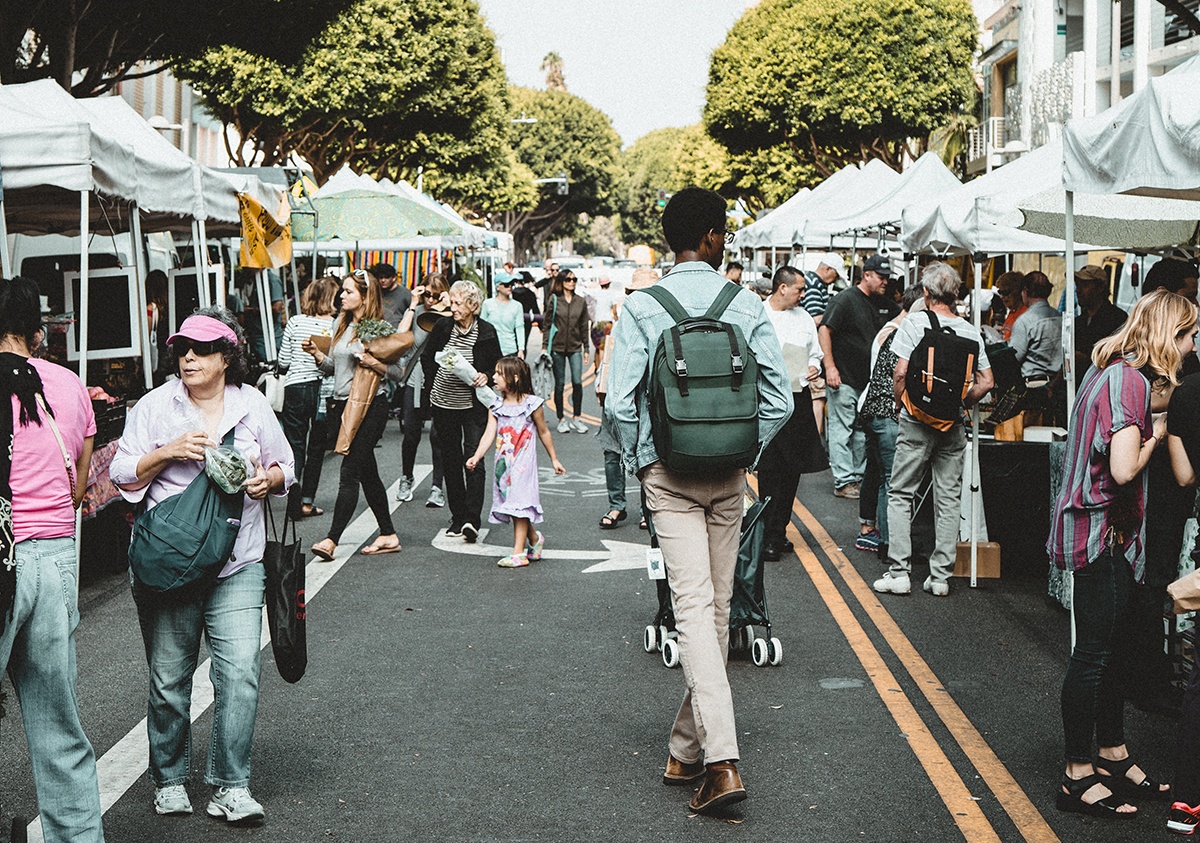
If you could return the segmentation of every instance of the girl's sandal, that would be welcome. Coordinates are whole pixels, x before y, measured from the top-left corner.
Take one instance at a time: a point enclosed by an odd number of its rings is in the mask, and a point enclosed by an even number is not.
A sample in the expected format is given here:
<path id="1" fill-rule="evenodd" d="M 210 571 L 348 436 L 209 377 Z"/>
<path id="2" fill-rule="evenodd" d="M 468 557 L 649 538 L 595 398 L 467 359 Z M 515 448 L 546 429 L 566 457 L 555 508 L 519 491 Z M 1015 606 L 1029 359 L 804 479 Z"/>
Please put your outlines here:
<path id="1" fill-rule="evenodd" d="M 310 552 L 316 557 L 326 562 L 332 561 L 337 545 L 327 538 L 316 543 L 310 548 Z"/>
<path id="2" fill-rule="evenodd" d="M 1139 811 L 1123 812 L 1117 810 L 1125 803 L 1113 794 L 1091 803 L 1083 802 L 1083 795 L 1098 783 L 1108 787 L 1106 778 L 1096 773 L 1077 780 L 1063 774 L 1062 785 L 1056 795 L 1056 807 L 1061 811 L 1111 819 L 1130 819 L 1138 816 Z"/>
<path id="3" fill-rule="evenodd" d="M 1163 784 L 1150 779 L 1143 771 L 1142 781 L 1135 783 L 1129 776 L 1130 769 L 1136 765 L 1131 757 L 1118 761 L 1097 757 L 1094 763 L 1095 768 L 1101 773 L 1101 780 L 1108 784 L 1111 790 L 1126 797 L 1154 800 L 1170 800 L 1172 791 L 1169 786 L 1164 791 Z"/>

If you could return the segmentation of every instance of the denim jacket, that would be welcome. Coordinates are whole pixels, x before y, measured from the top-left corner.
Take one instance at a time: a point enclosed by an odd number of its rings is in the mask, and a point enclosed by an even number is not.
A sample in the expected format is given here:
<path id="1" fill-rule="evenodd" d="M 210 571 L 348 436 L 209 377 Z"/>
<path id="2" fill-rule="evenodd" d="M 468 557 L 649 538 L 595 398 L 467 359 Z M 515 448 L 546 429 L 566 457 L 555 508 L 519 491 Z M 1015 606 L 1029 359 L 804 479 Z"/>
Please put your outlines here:
<path id="1" fill-rule="evenodd" d="M 625 301 L 613 331 L 613 348 L 605 411 L 617 430 L 626 469 L 635 474 L 659 459 L 652 440 L 647 402 L 646 374 L 661 333 L 675 322 L 651 296 L 631 293 Z M 759 434 L 763 448 L 784 425 L 793 411 L 792 393 L 779 342 L 761 301 L 754 293 L 743 289 L 725 310 L 722 319 L 740 327 L 757 361 L 759 398 Z M 707 264 L 699 261 L 678 264 L 658 283 L 673 295 L 691 316 L 700 316 L 707 310 L 725 284 L 731 283 Z"/>

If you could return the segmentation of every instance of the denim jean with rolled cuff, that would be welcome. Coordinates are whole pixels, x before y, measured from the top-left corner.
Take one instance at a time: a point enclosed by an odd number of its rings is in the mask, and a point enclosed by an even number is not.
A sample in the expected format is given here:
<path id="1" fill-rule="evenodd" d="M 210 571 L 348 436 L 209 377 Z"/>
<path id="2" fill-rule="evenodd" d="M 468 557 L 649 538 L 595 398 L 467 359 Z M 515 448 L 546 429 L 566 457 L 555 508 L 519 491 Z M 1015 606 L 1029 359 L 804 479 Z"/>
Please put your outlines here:
<path id="1" fill-rule="evenodd" d="M 582 411 L 583 394 L 582 387 L 582 351 L 567 353 L 551 352 L 555 385 L 554 396 L 556 413 L 560 421 L 564 416 L 564 391 L 566 368 L 569 362 L 571 372 L 573 416 L 578 417 Z"/>
<path id="2" fill-rule="evenodd" d="M 826 394 L 828 411 L 827 434 L 829 458 L 835 488 L 862 481 L 866 468 L 865 440 L 863 432 L 855 427 L 859 391 L 844 383 L 837 389 L 828 388 Z"/>
<path id="3" fill-rule="evenodd" d="M 415 388 L 409 385 L 404 387 L 401 400 L 403 426 L 404 430 L 402 442 L 402 472 L 404 477 L 413 479 L 417 452 L 424 432 L 425 421 L 430 418 L 429 406 L 415 406 L 417 397 Z M 432 469 L 431 485 L 440 488 L 443 484 L 443 468 L 436 428 L 431 423 L 430 430 L 430 438 Z"/>
<path id="4" fill-rule="evenodd" d="M 285 436 L 293 452 L 297 482 L 289 492 L 289 506 L 296 515 L 300 504 L 312 504 L 318 484 L 324 452 L 324 425 L 316 423 L 321 380 L 314 380 L 286 386 L 281 421 Z M 307 466 L 315 476 L 310 483 L 305 472 Z M 313 459 L 314 450 L 318 456 Z"/>
<path id="5" fill-rule="evenodd" d="M 871 418 L 865 426 L 866 448 L 868 463 L 876 462 L 879 480 L 878 491 L 873 500 L 867 498 L 865 480 L 860 501 L 860 520 L 868 520 L 872 517 L 877 528 L 880 532 L 882 544 L 889 544 L 888 520 L 887 516 L 888 496 L 895 455 L 898 430 L 898 421 L 890 418 Z"/>
<path id="6" fill-rule="evenodd" d="M 95 756 L 81 725 L 76 690 L 76 653 L 75 632 L 78 622 L 75 541 L 74 537 L 23 540 L 15 545 L 17 584 L 12 615 L 0 637 L 0 677 L 7 666 L 21 710 L 45 840 L 54 843 L 96 843 L 104 840 Z"/>
<path id="7" fill-rule="evenodd" d="M 150 754 L 150 776 L 156 788 L 186 783 L 190 771 L 192 678 L 199 661 L 201 637 L 206 637 L 211 657 L 210 676 L 214 689 L 213 720 L 205 782 L 213 786 L 238 787 L 248 786 L 260 681 L 262 613 L 264 602 L 264 566 L 256 562 L 219 581 L 211 591 L 188 598 L 171 598 L 144 592 L 134 580 L 133 589 L 149 668 L 150 684 L 147 719 Z"/>
<path id="8" fill-rule="evenodd" d="M 374 448 L 381 438 L 389 417 L 389 406 L 383 395 L 376 395 L 361 424 L 341 464 L 339 488 L 328 538 L 336 544 L 353 517 L 358 504 L 360 485 L 368 505 L 376 519 L 379 535 L 395 534 L 386 490 L 380 477 Z M 345 402 L 336 402 L 341 404 L 334 415 L 339 426 Z"/>
<path id="9" fill-rule="evenodd" d="M 474 470 L 467 470 L 465 464 L 466 456 L 475 453 L 488 423 L 488 409 L 476 403 L 470 408 L 462 410 L 451 410 L 434 406 L 432 410 L 434 426 L 438 433 L 439 446 L 442 451 L 446 497 L 450 511 L 451 527 L 457 529 L 468 523 L 479 529 L 481 523 L 486 481 L 486 458 L 480 461 Z"/>
<path id="10" fill-rule="evenodd" d="M 1073 573 L 1073 608 L 1076 630 L 1076 643 L 1070 657 L 1061 692 L 1061 709 L 1065 741 L 1065 755 L 1068 762 L 1091 763 L 1095 756 L 1093 737 L 1099 747 L 1115 747 L 1125 743 L 1123 723 L 1126 684 L 1133 667 L 1130 627 L 1134 579 L 1130 564 L 1118 551 L 1106 550 L 1093 562 Z"/>

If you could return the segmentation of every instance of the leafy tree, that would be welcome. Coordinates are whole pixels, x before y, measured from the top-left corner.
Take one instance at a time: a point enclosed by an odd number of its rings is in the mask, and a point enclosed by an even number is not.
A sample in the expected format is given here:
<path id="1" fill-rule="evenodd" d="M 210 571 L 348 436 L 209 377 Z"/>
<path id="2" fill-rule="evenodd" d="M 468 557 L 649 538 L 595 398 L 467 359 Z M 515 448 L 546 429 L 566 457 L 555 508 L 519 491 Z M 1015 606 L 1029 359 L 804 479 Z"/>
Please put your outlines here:
<path id="1" fill-rule="evenodd" d="M 468 199 L 471 183 L 484 188 L 508 183 L 503 171 L 513 165 L 506 146 L 508 101 L 505 75 L 491 31 L 485 25 L 474 0 L 356 0 L 290 63 L 234 45 L 225 45 L 181 66 L 177 73 L 195 85 L 214 114 L 226 124 L 227 147 L 238 164 L 277 165 L 299 155 L 307 161 L 320 184 L 344 165 L 377 176 L 414 179 L 418 168 L 423 166 L 428 180 L 449 185 L 452 176 L 475 175 L 458 198 Z M 233 128 L 242 146 L 229 136 Z"/>
<path id="2" fill-rule="evenodd" d="M 618 258 L 621 252 L 622 242 L 618 230 L 620 223 L 619 216 L 590 216 L 586 214 L 579 214 L 575 228 L 571 235 L 576 252 L 587 256 L 600 255 Z"/>
<path id="3" fill-rule="evenodd" d="M 620 140 L 607 116 L 581 98 L 564 91 L 514 87 L 510 89 L 512 118 L 522 113 L 538 122 L 529 124 L 510 124 L 517 158 L 537 179 L 556 178 L 561 173 L 568 175 L 567 195 L 560 195 L 557 184 L 541 184 L 536 206 L 526 210 L 512 210 L 492 217 L 515 237 L 518 253 L 535 252 L 544 240 L 557 234 L 569 234 L 578 214 L 603 215 L 615 209 L 618 203 Z"/>
<path id="4" fill-rule="evenodd" d="M 704 187 L 731 196 L 734 185 L 729 158 L 724 148 L 710 137 L 700 124 L 682 128 L 666 128 L 653 131 L 642 137 L 622 154 L 626 176 L 621 217 L 622 236 L 628 243 L 644 243 L 665 251 L 660 222 L 662 209 L 658 206 L 659 190 L 671 193 L 690 185 Z"/>
<path id="5" fill-rule="evenodd" d="M 977 41 L 978 24 L 969 0 L 767 0 L 748 10 L 729 32 L 726 42 L 713 53 L 703 120 L 710 133 L 736 156 L 757 155 L 778 148 L 787 150 L 815 176 L 826 176 L 847 163 L 877 157 L 896 167 L 905 156 L 923 152 L 929 133 L 946 123 L 973 100 L 972 60 Z M 782 165 L 778 151 L 767 156 Z"/>
<path id="6" fill-rule="evenodd" d="M 0 78 L 6 84 L 50 77 L 77 96 L 91 96 L 107 92 L 123 80 L 151 75 L 187 58 L 193 58 L 224 43 L 285 62 L 297 61 L 304 45 L 350 4 L 351 0 L 208 0 L 204 3 L 168 2 L 149 0 L 0 0 Z M 148 69 L 141 62 L 156 63 Z"/>

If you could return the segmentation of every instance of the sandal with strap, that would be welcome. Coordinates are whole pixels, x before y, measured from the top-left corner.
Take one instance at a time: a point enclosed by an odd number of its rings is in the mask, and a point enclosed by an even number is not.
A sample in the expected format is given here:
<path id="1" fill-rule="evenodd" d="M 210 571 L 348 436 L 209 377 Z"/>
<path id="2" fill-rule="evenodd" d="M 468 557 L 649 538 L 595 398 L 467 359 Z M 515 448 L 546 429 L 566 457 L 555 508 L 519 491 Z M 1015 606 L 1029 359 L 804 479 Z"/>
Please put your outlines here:
<path id="1" fill-rule="evenodd" d="M 1056 795 L 1056 806 L 1060 811 L 1112 819 L 1127 819 L 1137 817 L 1139 813 L 1136 809 L 1131 812 L 1121 812 L 1117 809 L 1125 804 L 1112 794 L 1089 804 L 1083 801 L 1084 794 L 1098 783 L 1107 787 L 1105 778 L 1096 773 L 1077 780 L 1064 774 L 1061 787 Z"/>
<path id="2" fill-rule="evenodd" d="M 1126 797 L 1166 801 L 1171 799 L 1172 792 L 1169 785 L 1166 790 L 1162 789 L 1163 783 L 1156 782 L 1143 772 L 1143 780 L 1135 783 L 1129 776 L 1130 769 L 1136 765 L 1131 757 L 1118 761 L 1097 757 L 1094 763 L 1096 770 L 1101 773 L 1101 779 L 1107 783 L 1111 779 L 1112 783 L 1111 790 Z"/>
<path id="3" fill-rule="evenodd" d="M 628 513 L 624 510 L 618 510 L 612 509 L 600 519 L 599 523 L 600 529 L 613 529 L 617 527 L 628 518 Z"/>

